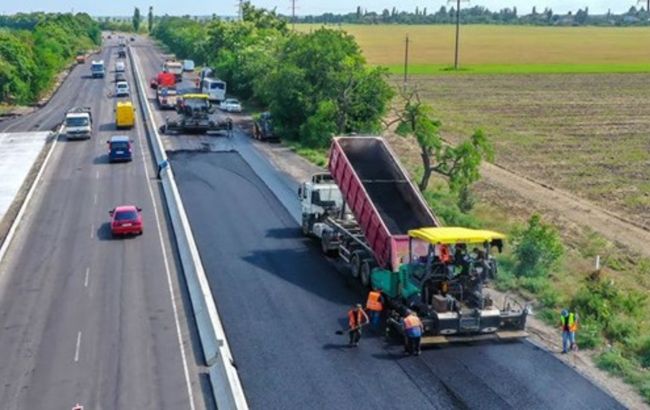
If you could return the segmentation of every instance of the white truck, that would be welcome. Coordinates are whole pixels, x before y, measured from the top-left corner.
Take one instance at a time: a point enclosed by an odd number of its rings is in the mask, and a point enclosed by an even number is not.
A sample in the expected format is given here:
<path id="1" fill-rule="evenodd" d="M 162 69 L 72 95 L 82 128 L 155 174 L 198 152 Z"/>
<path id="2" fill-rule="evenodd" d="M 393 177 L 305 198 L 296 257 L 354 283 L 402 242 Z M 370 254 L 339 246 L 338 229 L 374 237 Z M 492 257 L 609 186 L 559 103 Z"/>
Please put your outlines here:
<path id="1" fill-rule="evenodd" d="M 105 67 L 104 62 L 103 60 L 99 60 L 97 61 L 93 60 L 91 64 L 91 73 L 93 78 L 103 78 L 105 74 Z"/>
<path id="2" fill-rule="evenodd" d="M 74 107 L 67 112 L 64 123 L 63 132 L 66 136 L 67 139 L 90 139 L 92 135 L 92 116 L 90 107 Z"/>

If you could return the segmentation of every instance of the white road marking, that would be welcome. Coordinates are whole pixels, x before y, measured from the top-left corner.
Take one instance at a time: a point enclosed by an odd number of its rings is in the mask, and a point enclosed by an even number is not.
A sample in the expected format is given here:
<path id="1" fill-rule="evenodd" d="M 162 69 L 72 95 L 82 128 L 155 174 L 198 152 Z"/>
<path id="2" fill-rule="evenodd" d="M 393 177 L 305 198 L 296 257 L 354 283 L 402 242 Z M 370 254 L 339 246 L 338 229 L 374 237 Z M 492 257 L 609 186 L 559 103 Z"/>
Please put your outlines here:
<path id="1" fill-rule="evenodd" d="M 97 170 L 96 173 L 96 179 L 99 179 L 99 170 Z"/>
<path id="2" fill-rule="evenodd" d="M 94 237 L 94 233 L 95 229 L 94 224 L 91 224 L 91 229 L 90 238 L 93 239 Z"/>
<path id="3" fill-rule="evenodd" d="M 89 266 L 86 270 L 85 274 L 84 283 L 84 287 L 88 287 L 89 275 L 89 268 L 90 270 Z"/>
<path id="4" fill-rule="evenodd" d="M 142 132 L 137 132 L 140 146 L 143 148 L 139 150 L 141 154 L 143 167 L 144 167 L 146 182 L 153 206 L 154 214 L 156 222 L 159 240 L 162 252 L 170 297 L 172 305 L 179 346 L 187 388 L 190 403 L 190 410 L 195 410 L 194 399 L 185 351 L 183 347 L 183 342 L 176 300 L 174 294 L 168 258 L 163 238 L 162 230 L 160 222 L 160 217 L 154 193 L 151 185 L 151 181 L 146 159 L 145 154 L 146 149 L 144 149 L 146 141 L 143 144 Z M 140 85 L 143 84 L 136 57 L 133 63 L 140 81 Z M 142 87 L 137 91 L 142 93 Z M 150 115 L 152 122 L 154 118 Z M 141 120 L 139 124 L 144 124 Z M 140 126 L 141 131 L 144 126 Z"/>
<path id="5" fill-rule="evenodd" d="M 80 346 L 82 333 L 83 332 L 79 331 L 77 336 L 75 353 L 74 358 L 74 362 L 78 362 L 79 360 L 79 356 Z"/>
<path id="6" fill-rule="evenodd" d="M 94 203 L 95 205 L 97 204 L 98 196 L 96 192 L 94 195 Z"/>

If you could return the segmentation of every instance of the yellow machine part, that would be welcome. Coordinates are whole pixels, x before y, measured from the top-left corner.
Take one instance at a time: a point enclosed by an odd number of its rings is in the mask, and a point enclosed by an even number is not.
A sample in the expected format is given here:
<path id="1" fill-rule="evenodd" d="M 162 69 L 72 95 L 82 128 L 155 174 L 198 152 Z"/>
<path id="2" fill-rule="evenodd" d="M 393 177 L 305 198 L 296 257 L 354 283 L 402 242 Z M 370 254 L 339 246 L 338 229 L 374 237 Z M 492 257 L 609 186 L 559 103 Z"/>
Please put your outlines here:
<path id="1" fill-rule="evenodd" d="M 494 231 L 471 229 L 459 227 L 432 227 L 430 228 L 422 228 L 408 231 L 409 237 L 421 239 L 434 245 L 442 244 L 445 245 L 460 243 L 479 243 L 490 242 L 497 239 L 505 239 L 505 235 Z"/>

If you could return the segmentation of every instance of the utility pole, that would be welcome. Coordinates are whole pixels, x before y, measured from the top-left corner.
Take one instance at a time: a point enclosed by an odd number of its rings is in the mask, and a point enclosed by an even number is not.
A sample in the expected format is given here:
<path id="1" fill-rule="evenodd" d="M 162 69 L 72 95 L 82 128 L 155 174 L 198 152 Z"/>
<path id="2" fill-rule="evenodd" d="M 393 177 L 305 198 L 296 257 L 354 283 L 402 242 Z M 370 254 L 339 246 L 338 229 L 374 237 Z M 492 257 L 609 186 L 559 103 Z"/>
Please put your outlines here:
<path id="1" fill-rule="evenodd" d="M 460 24 L 460 7 L 461 1 L 465 1 L 469 2 L 469 0 L 456 0 L 456 21 L 455 44 L 455 49 L 454 66 L 454 70 L 459 70 L 459 46 Z M 449 0 L 448 3 L 453 2 L 453 0 Z"/>
<path id="2" fill-rule="evenodd" d="M 648 13 L 650 12 L 650 0 L 644 1 L 646 0 L 639 0 L 637 1 L 637 5 L 640 4 L 644 4 L 642 3 L 647 2 L 645 11 Z"/>
<path id="3" fill-rule="evenodd" d="M 409 37 L 407 33 L 405 40 L 405 49 L 404 70 L 404 86 L 405 88 L 408 82 L 408 68 L 409 48 Z"/>
<path id="4" fill-rule="evenodd" d="M 239 0 L 238 5 L 238 20 L 241 21 L 243 20 L 243 1 L 245 0 Z"/>

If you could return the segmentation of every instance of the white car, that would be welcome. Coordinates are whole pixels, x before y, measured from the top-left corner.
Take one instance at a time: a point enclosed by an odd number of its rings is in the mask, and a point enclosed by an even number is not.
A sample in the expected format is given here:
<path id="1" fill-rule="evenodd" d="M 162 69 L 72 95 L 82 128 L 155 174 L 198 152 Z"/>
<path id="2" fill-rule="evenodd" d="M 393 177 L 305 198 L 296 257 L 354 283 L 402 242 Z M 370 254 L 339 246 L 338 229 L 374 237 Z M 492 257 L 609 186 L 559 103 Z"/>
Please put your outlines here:
<path id="1" fill-rule="evenodd" d="M 115 94 L 118 97 L 125 96 L 129 96 L 130 92 L 129 86 L 127 82 L 125 81 L 120 81 L 116 83 Z"/>
<path id="2" fill-rule="evenodd" d="M 189 72 L 193 72 L 195 68 L 195 64 L 193 60 L 183 60 L 183 71 Z"/>
<path id="3" fill-rule="evenodd" d="M 219 106 L 220 109 L 227 112 L 234 112 L 238 113 L 242 112 L 242 108 L 241 104 L 237 99 L 229 98 L 221 102 Z"/>
<path id="4" fill-rule="evenodd" d="M 125 68 L 125 63 L 121 61 L 117 61 L 115 65 L 115 71 L 118 72 L 124 72 L 126 67 Z"/>

